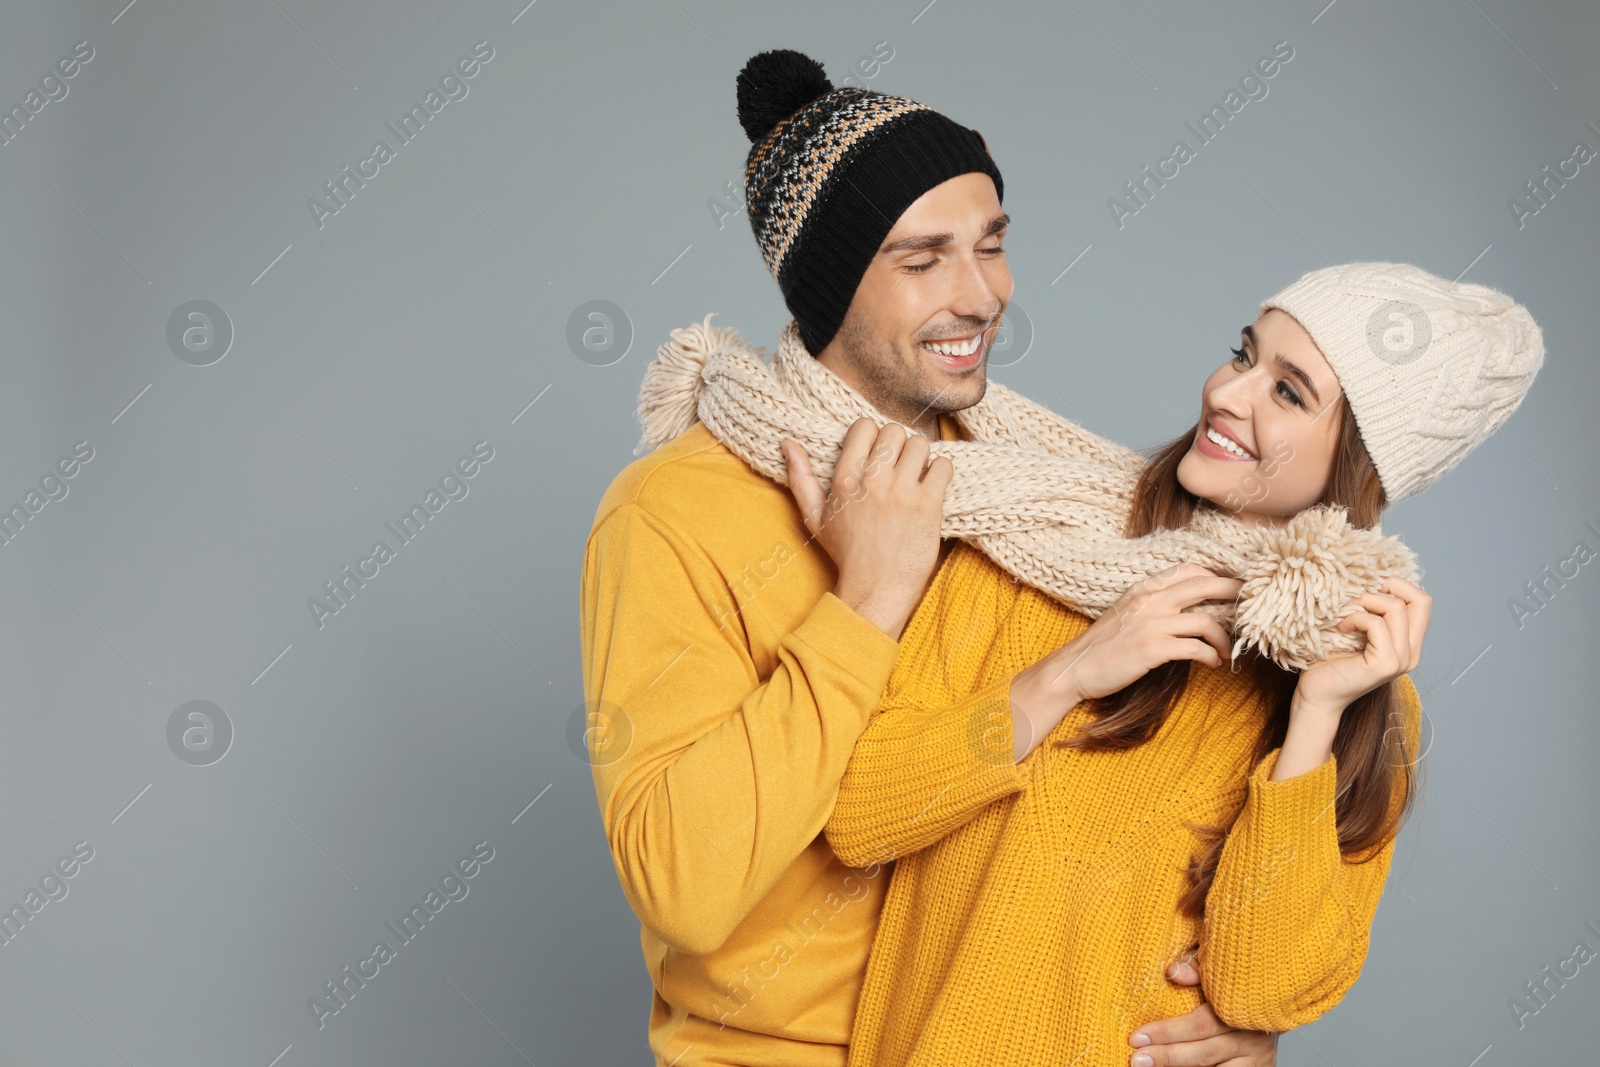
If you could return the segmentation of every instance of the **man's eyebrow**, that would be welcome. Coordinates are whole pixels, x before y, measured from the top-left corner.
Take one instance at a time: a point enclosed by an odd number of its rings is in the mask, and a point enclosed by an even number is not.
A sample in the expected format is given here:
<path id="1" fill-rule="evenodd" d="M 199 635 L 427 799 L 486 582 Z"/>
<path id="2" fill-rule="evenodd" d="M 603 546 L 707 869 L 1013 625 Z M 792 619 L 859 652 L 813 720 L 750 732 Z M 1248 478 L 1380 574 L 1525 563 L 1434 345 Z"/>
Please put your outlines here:
<path id="1" fill-rule="evenodd" d="M 1288 373 L 1299 379 L 1315 400 L 1320 404 L 1321 400 L 1320 394 L 1313 383 L 1308 373 L 1296 364 L 1282 355 L 1277 353 L 1275 360 L 1279 366 L 1283 367 Z M 1259 350 L 1259 343 L 1252 325 L 1246 325 L 1241 331 L 1242 335 L 1248 340 L 1252 348 Z"/>
<path id="2" fill-rule="evenodd" d="M 949 245 L 956 239 L 953 233 L 945 232 L 907 237 L 884 245 L 880 250 L 881 254 L 908 251 L 920 251 Z M 1006 230 L 1011 222 L 1009 215 L 1002 213 L 989 221 L 980 235 L 980 239 Z"/>

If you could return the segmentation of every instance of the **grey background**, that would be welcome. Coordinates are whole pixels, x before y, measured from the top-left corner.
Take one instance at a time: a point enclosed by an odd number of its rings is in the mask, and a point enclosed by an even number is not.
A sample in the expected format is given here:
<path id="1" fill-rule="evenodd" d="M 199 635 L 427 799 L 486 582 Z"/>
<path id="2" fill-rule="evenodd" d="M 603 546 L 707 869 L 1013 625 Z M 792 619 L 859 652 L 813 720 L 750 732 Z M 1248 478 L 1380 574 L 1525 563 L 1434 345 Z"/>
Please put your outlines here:
<path id="1" fill-rule="evenodd" d="M 577 578 L 583 543 L 604 485 L 632 458 L 634 393 L 657 343 L 709 311 L 769 346 L 787 315 L 740 214 L 717 221 L 749 147 L 734 117 L 734 71 L 756 50 L 794 46 L 822 59 L 836 82 L 883 40 L 894 55 L 866 84 L 919 99 L 982 131 L 1005 173 L 1016 299 L 1035 327 L 1028 353 L 993 376 L 1125 442 L 1148 446 L 1190 424 L 1198 387 L 1266 295 L 1324 262 L 1395 258 L 1504 289 L 1531 307 L 1549 346 L 1546 368 L 1519 414 L 1442 483 L 1385 518 L 1420 553 L 1437 607 L 1418 681 L 1431 722 L 1425 802 L 1401 841 L 1362 980 L 1330 1016 L 1282 1041 L 1282 1064 L 1583 1062 L 1599 1037 L 1600 963 L 1589 964 L 1519 1031 L 1507 1002 L 1600 925 L 1595 641 L 1600 564 L 1589 564 L 1519 629 L 1507 602 L 1599 525 L 1596 351 L 1600 160 L 1589 164 L 1520 229 L 1506 202 L 1581 141 L 1600 143 L 1600 14 L 1592 3 L 1098 0 L 1069 3 L 638 3 L 215 4 L 115 1 L 7 6 L 0 16 L 0 104 L 9 110 L 81 39 L 95 56 L 0 154 L 0 503 L 9 509 L 79 440 L 95 455 L 1 553 L 0 904 L 9 909 L 80 839 L 95 855 L 0 955 L 0 1059 L 9 1064 L 644 1064 L 649 982 L 603 839 L 588 768 L 565 742 L 579 701 Z M 494 860 L 319 1033 L 306 1004 L 482 839 Z M 495 50 L 468 88 L 320 229 L 306 203 L 481 40 Z M 320 630 L 306 602 L 359 557 L 478 440 L 495 449 L 470 486 Z M 1106 203 L 1283 39 L 1295 57 L 1146 207 L 1119 229 Z M 225 358 L 201 368 L 179 360 L 165 339 L 173 310 L 196 298 L 220 305 L 236 333 Z M 196 768 L 168 749 L 167 720 L 188 700 L 215 701 L 235 729 L 225 759 Z M 626 353 L 580 359 L 567 343 L 568 316 L 593 298 L 620 305 L 635 335 Z"/>

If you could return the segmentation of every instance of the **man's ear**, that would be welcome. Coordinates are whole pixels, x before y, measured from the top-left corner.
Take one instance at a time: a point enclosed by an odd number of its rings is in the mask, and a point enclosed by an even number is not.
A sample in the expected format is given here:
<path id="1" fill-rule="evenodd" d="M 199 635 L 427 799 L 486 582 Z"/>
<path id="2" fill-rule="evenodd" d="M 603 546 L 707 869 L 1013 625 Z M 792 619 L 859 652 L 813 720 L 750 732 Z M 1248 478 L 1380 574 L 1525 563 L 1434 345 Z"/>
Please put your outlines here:
<path id="1" fill-rule="evenodd" d="M 992 157 L 992 152 L 989 151 L 987 147 L 986 141 L 980 131 L 976 129 L 972 129 L 972 132 L 978 136 L 980 140 L 980 143 L 983 147 L 986 153 Z"/>

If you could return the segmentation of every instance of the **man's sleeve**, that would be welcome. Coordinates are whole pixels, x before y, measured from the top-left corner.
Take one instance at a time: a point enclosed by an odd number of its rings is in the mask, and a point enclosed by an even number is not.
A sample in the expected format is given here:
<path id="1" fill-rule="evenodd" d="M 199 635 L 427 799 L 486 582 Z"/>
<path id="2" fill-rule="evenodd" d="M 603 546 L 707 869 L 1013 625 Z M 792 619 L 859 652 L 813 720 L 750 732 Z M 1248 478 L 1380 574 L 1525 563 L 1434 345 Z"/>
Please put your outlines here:
<path id="1" fill-rule="evenodd" d="M 738 617 L 727 614 L 733 601 L 727 582 L 703 551 L 635 502 L 612 511 L 594 530 L 587 545 L 581 592 L 581 634 L 590 757 L 603 821 L 622 889 L 642 923 L 669 945 L 698 955 L 714 951 L 823 829 L 854 743 L 877 704 L 899 644 L 829 592 L 780 644 L 777 666 L 765 680 L 758 676 Z"/>

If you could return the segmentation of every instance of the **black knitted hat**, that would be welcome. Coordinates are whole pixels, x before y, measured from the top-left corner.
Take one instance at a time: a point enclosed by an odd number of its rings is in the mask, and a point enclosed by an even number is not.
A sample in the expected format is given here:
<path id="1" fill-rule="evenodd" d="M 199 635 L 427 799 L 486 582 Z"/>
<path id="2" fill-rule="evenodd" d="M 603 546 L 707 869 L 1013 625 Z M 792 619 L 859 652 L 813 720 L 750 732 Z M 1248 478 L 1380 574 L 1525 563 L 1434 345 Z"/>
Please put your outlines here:
<path id="1" fill-rule="evenodd" d="M 738 116 L 752 143 L 744 175 L 746 208 L 758 245 L 812 356 L 820 352 L 836 334 L 867 267 L 900 215 L 925 192 L 949 179 L 972 171 L 988 174 L 1003 199 L 1003 180 L 980 134 L 912 100 L 854 87 L 834 88 L 819 63 L 801 53 L 785 49 L 758 53 L 747 62 L 737 79 Z"/>

